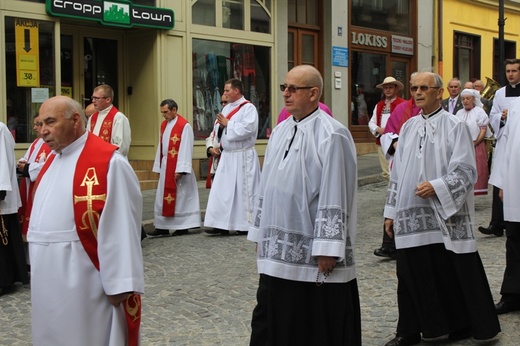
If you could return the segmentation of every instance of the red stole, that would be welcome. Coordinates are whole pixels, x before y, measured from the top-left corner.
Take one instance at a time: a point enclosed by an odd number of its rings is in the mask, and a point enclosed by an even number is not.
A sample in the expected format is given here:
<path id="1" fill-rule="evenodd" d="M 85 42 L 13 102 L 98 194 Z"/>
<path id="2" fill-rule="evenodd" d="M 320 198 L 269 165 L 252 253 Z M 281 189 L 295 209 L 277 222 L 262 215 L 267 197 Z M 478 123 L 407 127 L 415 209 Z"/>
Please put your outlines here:
<path id="1" fill-rule="evenodd" d="M 99 135 L 106 143 L 111 143 L 111 137 L 113 122 L 116 114 L 119 110 L 113 105 L 111 109 L 108 113 L 103 121 L 100 130 Z M 98 120 L 99 112 L 92 113 L 90 127 L 90 132 L 93 132 L 97 121 Z"/>
<path id="2" fill-rule="evenodd" d="M 382 112 L 385 105 L 385 100 L 382 100 L 376 104 L 376 123 L 378 127 L 381 127 L 382 116 Z M 397 98 L 390 104 L 390 114 L 392 113 L 397 105 L 403 102 L 405 102 L 405 100 L 399 97 L 395 97 Z M 379 138 L 376 138 L 376 143 L 377 145 L 381 145 L 380 140 Z"/>
<path id="3" fill-rule="evenodd" d="M 99 265 L 97 237 L 98 224 L 105 204 L 107 189 L 107 177 L 110 159 L 118 147 L 106 143 L 99 137 L 89 132 L 85 145 L 78 159 L 75 170 L 73 184 L 74 219 L 79 238 L 87 254 L 95 267 L 99 272 Z M 138 344 L 141 315 L 141 297 L 137 294 L 130 294 L 123 303 L 123 307 L 127 324 L 129 345 L 133 346 Z M 35 190 L 43 176 L 56 156 L 52 154 L 45 163 L 37 179 Z"/>
<path id="4" fill-rule="evenodd" d="M 32 201 L 33 193 L 35 182 L 30 181 L 30 178 L 25 178 L 29 180 L 29 186 L 27 186 L 25 179 L 21 179 L 20 188 L 20 193 L 22 204 L 18 211 L 19 220 L 22 225 L 22 237 L 26 239 L 27 232 L 30 218 L 30 214 L 32 207 Z M 46 143 L 42 143 L 39 150 L 37 154 L 34 162 L 38 163 L 46 160 L 51 151 L 51 150 Z M 28 157 L 30 158 L 35 150 L 36 144 L 39 140 L 38 137 L 31 145 Z"/>
<path id="5" fill-rule="evenodd" d="M 212 155 L 209 158 L 208 168 L 208 172 L 206 180 L 206 187 L 207 189 L 211 188 L 212 183 L 211 168 L 213 164 L 214 158 Z M 246 104 L 250 103 L 250 101 L 246 100 L 240 104 L 229 113 L 226 117 L 229 120 Z M 211 134 L 212 138 L 212 142 L 213 142 L 216 135 L 215 129 Z M 216 126 L 217 122 L 215 122 Z"/>
<path id="6" fill-rule="evenodd" d="M 177 120 L 171 131 L 166 162 L 165 182 L 164 186 L 163 199 L 162 216 L 171 217 L 175 216 L 176 193 L 177 187 L 175 176 L 178 157 L 178 153 L 181 141 L 181 137 L 184 127 L 188 123 L 186 119 L 179 115 L 177 115 Z M 162 165 L 163 151 L 163 138 L 166 127 L 168 123 L 168 120 L 164 120 L 161 125 L 160 150 L 160 162 Z"/>

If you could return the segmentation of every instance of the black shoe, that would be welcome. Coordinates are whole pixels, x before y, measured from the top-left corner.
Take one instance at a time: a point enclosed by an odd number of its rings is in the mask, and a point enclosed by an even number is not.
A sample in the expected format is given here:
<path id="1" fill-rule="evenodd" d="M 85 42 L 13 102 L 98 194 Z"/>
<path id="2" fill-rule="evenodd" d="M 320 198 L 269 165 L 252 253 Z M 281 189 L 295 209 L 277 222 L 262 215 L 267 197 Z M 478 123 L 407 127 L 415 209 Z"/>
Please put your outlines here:
<path id="1" fill-rule="evenodd" d="M 421 338 L 420 335 L 418 335 L 414 337 L 403 337 L 397 336 L 393 339 L 384 345 L 387 346 L 404 346 L 415 345 L 421 342 Z"/>
<path id="2" fill-rule="evenodd" d="M 516 302 L 499 301 L 495 306 L 496 311 L 497 315 L 503 314 L 520 310 L 520 303 Z"/>
<path id="3" fill-rule="evenodd" d="M 381 246 L 381 247 L 375 250 L 374 251 L 374 255 L 380 257 L 385 257 L 393 259 L 396 259 L 396 249 L 391 247 L 385 246 Z"/>
<path id="4" fill-rule="evenodd" d="M 144 229 L 144 227 L 142 224 L 141 233 L 141 241 L 143 241 L 146 237 L 147 239 L 147 235 Z"/>
<path id="5" fill-rule="evenodd" d="M 248 233 L 248 231 L 236 231 L 236 234 L 239 235 L 247 235 Z"/>
<path id="6" fill-rule="evenodd" d="M 464 340 L 472 337 L 472 331 L 470 327 L 467 327 L 451 333 L 448 335 L 448 339 L 451 341 L 457 341 Z"/>
<path id="7" fill-rule="evenodd" d="M 483 226 L 478 227 L 478 230 L 482 233 L 488 235 L 503 236 L 504 232 L 504 229 L 502 228 L 491 225 L 488 227 L 481 227 Z"/>
<path id="8" fill-rule="evenodd" d="M 180 236 L 189 234 L 189 233 L 188 229 L 184 229 L 180 230 L 176 230 L 172 235 L 173 236 Z"/>
<path id="9" fill-rule="evenodd" d="M 225 235 L 229 235 L 229 232 L 230 231 L 221 229 L 214 228 L 212 229 L 205 230 L 205 233 L 212 235 L 218 235 L 216 234 Z"/>
<path id="10" fill-rule="evenodd" d="M 157 229 L 157 228 L 152 231 L 148 233 L 146 233 L 150 236 L 166 236 L 170 235 L 169 230 L 161 229 Z"/>

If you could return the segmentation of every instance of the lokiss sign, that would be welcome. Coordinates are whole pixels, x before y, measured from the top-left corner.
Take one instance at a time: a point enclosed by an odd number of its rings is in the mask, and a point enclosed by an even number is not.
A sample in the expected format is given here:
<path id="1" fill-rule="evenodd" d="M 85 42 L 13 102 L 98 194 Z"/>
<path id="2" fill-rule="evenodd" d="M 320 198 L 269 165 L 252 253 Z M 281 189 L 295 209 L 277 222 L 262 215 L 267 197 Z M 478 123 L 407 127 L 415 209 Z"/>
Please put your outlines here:
<path id="1" fill-rule="evenodd" d="M 104 25 L 110 26 L 129 27 L 137 26 L 164 29 L 173 29 L 174 25 L 174 14 L 172 10 L 146 6 L 136 5 L 129 2 L 122 1 L 76 0 L 46 0 L 46 10 L 49 15 L 97 21 Z"/>

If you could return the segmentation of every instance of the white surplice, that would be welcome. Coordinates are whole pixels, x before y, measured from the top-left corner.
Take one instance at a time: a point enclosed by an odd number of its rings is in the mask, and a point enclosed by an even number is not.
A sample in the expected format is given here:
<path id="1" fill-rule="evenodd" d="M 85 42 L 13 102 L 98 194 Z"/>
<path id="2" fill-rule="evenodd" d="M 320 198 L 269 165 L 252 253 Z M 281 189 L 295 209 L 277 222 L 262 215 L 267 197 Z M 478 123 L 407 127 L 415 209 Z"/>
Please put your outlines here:
<path id="1" fill-rule="evenodd" d="M 6 196 L 4 200 L 0 202 L 1 215 L 16 214 L 21 205 L 21 201 L 18 184 L 16 173 L 16 166 L 14 152 L 15 142 L 13 137 L 7 126 L 4 123 L 0 122 L 0 148 L 0 159 L 2 162 L 0 165 L 0 191 L 6 191 Z"/>
<path id="2" fill-rule="evenodd" d="M 120 153 L 126 157 L 130 148 L 131 142 L 131 131 L 128 118 L 124 114 L 118 110 L 114 118 L 112 126 L 111 139 L 110 143 L 117 146 Z M 105 109 L 99 112 L 97 120 L 92 133 L 99 136 L 100 130 L 103 122 L 106 117 L 113 106 L 113 104 Z M 90 131 L 92 117 L 89 117 L 87 124 L 87 130 Z"/>
<path id="3" fill-rule="evenodd" d="M 357 163 L 355 145 L 348 129 L 319 109 L 297 123 L 292 117 L 281 123 L 273 130 L 266 151 L 258 197 L 255 201 L 254 219 L 247 238 L 258 243 L 258 273 L 284 279 L 308 282 L 316 282 L 318 273 L 317 256 L 329 256 L 338 258 L 337 264 L 326 282 L 348 282 L 356 277 L 354 251 L 357 211 Z"/>
<path id="4" fill-rule="evenodd" d="M 24 155 L 19 161 L 23 161 L 29 163 L 28 174 L 30 175 L 24 179 L 27 187 L 27 193 L 29 192 L 28 188 L 31 181 L 33 182 L 37 180 L 36 179 L 46 159 L 46 155 L 38 155 L 41 148 L 44 143 L 43 138 L 37 138 L 31 145 Z"/>
<path id="5" fill-rule="evenodd" d="M 223 131 L 220 141 L 222 152 L 209 195 L 204 222 L 204 226 L 227 230 L 248 231 L 250 225 L 252 209 L 260 178 L 260 167 L 257 153 L 254 147 L 257 138 L 258 128 L 258 114 L 254 105 L 249 103 L 242 106 L 238 112 L 234 114 Z M 227 105 L 223 110 L 224 115 L 228 114 L 246 100 L 244 97 Z M 219 124 L 215 124 L 214 131 L 218 132 Z"/>
<path id="6" fill-rule="evenodd" d="M 502 160 L 493 166 L 496 171 L 494 183 L 492 184 L 503 190 L 504 220 L 514 222 L 520 222 L 520 181 L 517 177 L 520 170 L 520 159 L 519 155 L 520 141 L 520 97 L 517 97 L 510 105 L 507 123 L 502 135 L 503 147 L 503 151 Z"/>
<path id="7" fill-rule="evenodd" d="M 114 153 L 110 161 L 107 182 L 108 186 L 105 205 L 99 221 L 97 238 L 100 272 L 96 269 L 85 251 L 76 231 L 73 209 L 73 178 L 77 161 L 87 138 L 85 134 L 65 148 L 56 157 L 42 178 L 35 194 L 28 234 L 31 263 L 31 293 L 33 345 L 109 345 L 120 346 L 126 343 L 126 323 L 122 304 L 117 309 L 109 303 L 107 296 L 127 292 L 144 293 L 144 276 L 140 237 L 142 213 L 142 198 L 137 178 L 126 158 L 118 152 Z"/>
<path id="8" fill-rule="evenodd" d="M 446 249 L 458 253 L 476 252 L 474 229 L 474 207 L 473 186 L 477 177 L 474 148 L 472 138 L 467 124 L 448 112 L 439 108 L 435 113 L 428 115 L 419 115 L 408 120 L 402 127 L 391 173 L 384 216 L 394 220 L 396 248 L 401 249 L 444 242 Z M 435 195 L 426 199 L 416 196 L 416 189 L 419 184 L 429 180 L 435 191 Z"/>
<path id="9" fill-rule="evenodd" d="M 155 202 L 154 213 L 154 224 L 156 228 L 172 230 L 195 228 L 201 227 L 201 221 L 200 206 L 197 182 L 192 167 L 192 161 L 194 138 L 193 130 L 189 123 L 184 126 L 181 136 L 181 140 L 179 148 L 176 169 L 176 173 L 185 173 L 177 182 L 177 191 L 174 217 L 168 217 L 162 216 L 163 201 L 168 152 L 168 147 L 170 140 L 170 134 L 178 119 L 177 117 L 168 122 L 162 137 L 162 162 L 161 159 L 161 143 L 159 143 L 156 154 L 153 171 L 160 174 Z"/>

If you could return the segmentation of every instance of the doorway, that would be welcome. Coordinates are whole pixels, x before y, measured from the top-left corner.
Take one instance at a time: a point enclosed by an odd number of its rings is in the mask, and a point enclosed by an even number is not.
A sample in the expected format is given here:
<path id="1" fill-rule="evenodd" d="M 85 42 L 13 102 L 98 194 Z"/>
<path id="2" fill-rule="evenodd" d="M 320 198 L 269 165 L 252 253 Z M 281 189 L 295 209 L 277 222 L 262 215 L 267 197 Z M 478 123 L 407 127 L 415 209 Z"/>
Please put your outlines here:
<path id="1" fill-rule="evenodd" d="M 90 103 L 93 90 L 96 86 L 103 84 L 108 84 L 113 88 L 115 97 L 113 103 L 117 108 L 119 99 L 122 71 L 121 65 L 122 38 L 119 33 L 109 34 L 103 33 L 86 35 L 82 33 L 89 31 L 76 28 L 62 30 L 61 39 L 61 94 L 76 99 L 84 108 Z"/>

